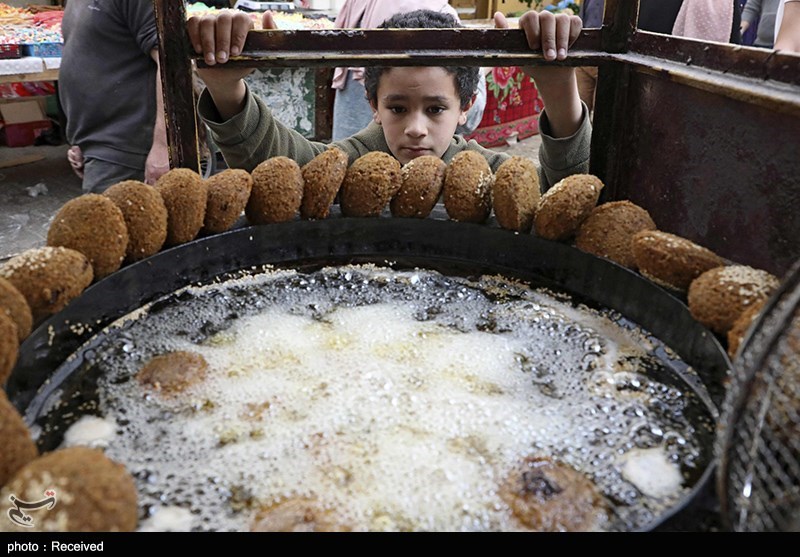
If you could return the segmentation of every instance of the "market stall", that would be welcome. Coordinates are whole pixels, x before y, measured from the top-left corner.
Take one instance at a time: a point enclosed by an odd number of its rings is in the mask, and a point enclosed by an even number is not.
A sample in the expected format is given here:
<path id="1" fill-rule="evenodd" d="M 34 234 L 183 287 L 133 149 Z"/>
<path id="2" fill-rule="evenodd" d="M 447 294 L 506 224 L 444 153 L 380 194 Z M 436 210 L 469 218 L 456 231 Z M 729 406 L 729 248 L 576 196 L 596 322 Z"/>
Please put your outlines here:
<path id="1" fill-rule="evenodd" d="M 57 115 L 54 83 L 58 78 L 62 49 L 61 20 L 63 16 L 63 8 L 58 7 L 31 5 L 24 9 L 0 3 L 0 105 L 4 105 L 0 111 L 2 115 L 4 144 L 10 147 L 30 145 L 40 133 L 50 128 L 50 121 L 45 117 Z M 38 101 L 39 113 L 31 109 L 30 102 L 24 105 L 15 106 L 16 102 Z"/>
<path id="2" fill-rule="evenodd" d="M 600 78 L 592 144 L 592 171 L 605 179 L 608 199 L 631 199 L 671 226 L 671 231 L 701 242 L 725 256 L 778 273 L 784 272 L 800 255 L 800 222 L 794 216 L 794 201 L 800 194 L 795 178 L 800 174 L 798 123 L 800 116 L 800 58 L 789 54 L 657 34 L 636 30 L 637 2 L 622 0 L 607 3 L 605 27 L 583 31 L 565 64 L 599 66 Z M 443 61 L 480 66 L 542 63 L 541 56 L 530 51 L 517 30 L 472 29 L 455 31 L 364 31 L 353 37 L 343 32 L 297 31 L 289 41 L 282 34 L 265 31 L 250 34 L 249 51 L 231 64 L 246 66 L 325 67 L 386 64 L 395 61 L 409 63 L 408 43 L 420 46 L 412 55 L 414 65 Z M 194 126 L 193 102 L 187 80 L 191 70 L 191 48 L 175 40 L 169 54 L 172 65 L 165 82 L 168 115 L 174 126 L 169 133 L 176 152 L 175 165 L 196 166 L 196 144 L 189 129 Z M 161 33 L 174 34 L 167 26 L 177 21 L 171 7 L 163 6 L 159 21 Z"/>

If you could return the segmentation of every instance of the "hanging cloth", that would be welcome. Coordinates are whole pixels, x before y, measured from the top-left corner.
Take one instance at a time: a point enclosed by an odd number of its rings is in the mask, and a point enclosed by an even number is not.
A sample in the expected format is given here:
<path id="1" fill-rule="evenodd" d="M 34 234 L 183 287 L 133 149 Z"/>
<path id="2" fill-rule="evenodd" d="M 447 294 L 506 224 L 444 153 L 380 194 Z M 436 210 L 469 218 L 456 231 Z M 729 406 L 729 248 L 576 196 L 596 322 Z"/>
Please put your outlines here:
<path id="1" fill-rule="evenodd" d="M 728 43 L 730 39 L 734 13 L 734 2 L 730 0 L 684 0 L 673 26 L 673 35 L 709 41 Z"/>

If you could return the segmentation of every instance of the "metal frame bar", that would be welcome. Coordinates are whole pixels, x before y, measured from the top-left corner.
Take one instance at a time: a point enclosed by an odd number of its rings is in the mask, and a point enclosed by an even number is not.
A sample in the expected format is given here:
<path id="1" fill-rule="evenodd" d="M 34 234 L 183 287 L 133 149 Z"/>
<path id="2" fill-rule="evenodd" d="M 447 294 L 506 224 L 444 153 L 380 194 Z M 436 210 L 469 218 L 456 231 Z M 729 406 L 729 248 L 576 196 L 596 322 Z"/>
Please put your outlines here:
<path id="1" fill-rule="evenodd" d="M 647 125 L 649 116 L 659 117 L 659 108 L 644 105 L 655 96 L 653 89 L 672 89 L 709 107 L 709 117 L 692 113 L 698 127 L 720 127 L 709 118 L 733 119 L 737 110 L 777 128 L 775 137 L 800 153 L 800 133 L 791 132 L 794 125 L 800 130 L 800 59 L 798 55 L 733 45 L 705 42 L 640 31 L 636 28 L 639 0 L 607 0 L 602 29 L 584 29 L 565 62 L 545 62 L 538 52 L 530 51 L 522 31 L 489 29 L 415 30 L 254 31 L 249 34 L 244 52 L 227 63 L 232 66 L 315 67 L 398 65 L 451 65 L 496 66 L 552 64 L 599 67 L 592 145 L 592 172 L 602 177 L 607 185 L 605 199 L 636 198 L 637 191 L 631 181 L 631 159 L 639 156 L 639 145 L 629 139 L 640 131 L 632 128 L 630 113 L 635 112 Z M 198 164 L 194 99 L 191 84 L 192 64 L 203 65 L 188 44 L 183 0 L 153 0 L 162 44 L 160 51 L 170 157 L 173 166 L 196 168 Z M 782 273 L 800 254 L 800 223 L 773 225 L 772 236 L 749 248 L 728 247 L 729 238 L 712 239 L 711 249 L 721 248 L 724 256 L 745 262 L 765 262 L 766 269 Z M 795 220 L 773 207 L 800 200 L 800 185 L 793 180 L 800 175 L 800 161 L 785 157 L 774 174 L 780 187 L 790 186 L 790 193 L 781 200 L 767 199 L 772 205 L 764 210 L 776 219 Z M 706 223 L 676 224 L 671 230 L 696 241 L 704 238 Z M 680 188 L 690 189 L 697 176 L 687 176 Z M 762 257 L 756 252 L 765 248 L 776 254 Z M 667 107 L 674 114 L 681 108 L 675 101 Z M 655 178 L 667 182 L 663 168 Z M 702 202 L 718 203 L 711 194 Z M 762 149 L 757 156 L 768 157 L 769 151 Z M 767 190 L 760 190 L 757 195 L 773 196 Z M 731 135 L 731 126 L 718 132 Z M 684 125 L 684 134 L 694 129 Z M 786 119 L 775 119 L 775 114 L 784 115 Z M 654 177 L 639 171 L 648 180 Z M 724 105 L 721 112 L 715 104 Z"/>

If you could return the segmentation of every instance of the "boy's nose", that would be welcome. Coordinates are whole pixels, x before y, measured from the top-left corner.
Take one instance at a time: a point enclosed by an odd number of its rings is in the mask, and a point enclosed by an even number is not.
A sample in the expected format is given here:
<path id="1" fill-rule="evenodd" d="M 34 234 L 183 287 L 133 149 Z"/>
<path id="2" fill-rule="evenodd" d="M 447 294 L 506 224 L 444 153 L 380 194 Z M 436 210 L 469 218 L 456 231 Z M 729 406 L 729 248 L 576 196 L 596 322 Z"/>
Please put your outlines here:
<path id="1" fill-rule="evenodd" d="M 412 137 L 421 137 L 427 135 L 427 127 L 424 115 L 420 113 L 411 113 L 406 124 L 405 133 Z"/>

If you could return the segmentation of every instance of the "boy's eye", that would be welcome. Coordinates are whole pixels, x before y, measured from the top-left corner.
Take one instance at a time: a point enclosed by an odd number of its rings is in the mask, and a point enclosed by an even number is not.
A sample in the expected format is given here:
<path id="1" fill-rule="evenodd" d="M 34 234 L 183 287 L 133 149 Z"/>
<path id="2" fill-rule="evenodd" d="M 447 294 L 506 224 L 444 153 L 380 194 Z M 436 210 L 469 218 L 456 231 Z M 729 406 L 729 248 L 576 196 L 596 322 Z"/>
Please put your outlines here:
<path id="1" fill-rule="evenodd" d="M 432 114 L 439 114 L 443 113 L 446 109 L 446 107 L 440 106 L 433 106 L 428 108 L 428 112 Z"/>
<path id="2" fill-rule="evenodd" d="M 399 114 L 405 112 L 405 108 L 401 106 L 389 106 L 388 109 L 394 114 Z"/>

